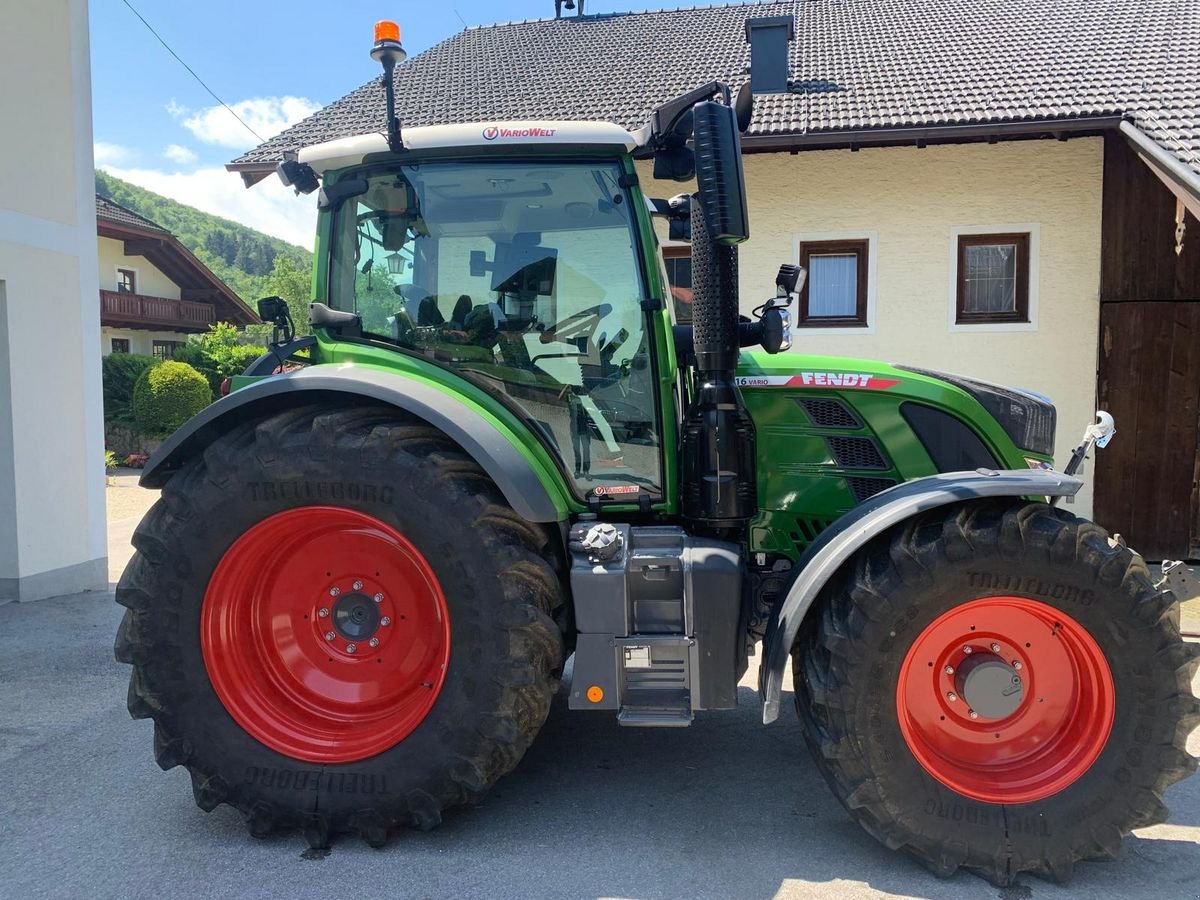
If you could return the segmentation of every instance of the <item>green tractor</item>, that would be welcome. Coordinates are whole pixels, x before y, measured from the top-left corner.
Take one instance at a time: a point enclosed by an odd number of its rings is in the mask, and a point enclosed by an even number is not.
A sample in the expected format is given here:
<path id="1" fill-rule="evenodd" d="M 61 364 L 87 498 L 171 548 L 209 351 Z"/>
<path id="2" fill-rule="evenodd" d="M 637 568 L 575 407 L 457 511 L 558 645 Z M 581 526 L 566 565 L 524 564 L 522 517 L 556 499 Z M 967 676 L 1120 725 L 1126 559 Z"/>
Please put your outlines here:
<path id="1" fill-rule="evenodd" d="M 789 354 L 788 304 L 805 273 L 786 264 L 754 321 L 739 317 L 737 244 L 749 237 L 739 143 L 751 99 L 713 82 L 661 107 L 638 133 L 607 123 L 525 121 L 400 128 L 392 101 L 392 68 L 404 52 L 385 25 L 372 52 L 386 67 L 387 130 L 306 148 L 279 166 L 284 181 L 320 197 L 310 337 L 295 338 L 285 303 L 269 297 L 259 308 L 278 328 L 270 351 L 152 457 L 141 480 L 163 494 L 138 528 L 116 600 L 127 608 L 115 649 L 131 667 L 130 713 L 154 720 L 154 754 L 161 767 L 187 766 L 199 807 L 235 806 L 255 835 L 296 827 L 315 848 L 348 831 L 380 846 L 397 827 L 433 828 L 449 808 L 476 800 L 523 758 L 564 681 L 568 709 L 603 711 L 629 727 L 687 727 L 698 710 L 732 709 L 756 646 L 764 724 L 778 718 L 789 661 L 797 711 L 816 764 L 851 816 L 889 848 L 903 849 L 941 875 L 963 867 L 1003 884 L 1025 871 L 1064 880 L 1076 861 L 1115 857 L 1126 832 L 1165 820 L 1164 789 L 1196 769 L 1184 743 L 1200 716 L 1190 685 L 1199 657 L 1180 637 L 1177 603 L 1119 538 L 1057 506 L 1080 490 L 1079 461 L 1111 435 L 1111 418 L 1091 427 L 1063 473 L 1053 470 L 1055 408 L 1045 397 L 964 378 L 872 361 Z M 673 308 L 652 220 L 657 215 L 692 245 L 694 297 L 687 322 Z M 697 194 L 648 200 L 634 162 L 652 158 L 656 178 L 697 181 Z"/>

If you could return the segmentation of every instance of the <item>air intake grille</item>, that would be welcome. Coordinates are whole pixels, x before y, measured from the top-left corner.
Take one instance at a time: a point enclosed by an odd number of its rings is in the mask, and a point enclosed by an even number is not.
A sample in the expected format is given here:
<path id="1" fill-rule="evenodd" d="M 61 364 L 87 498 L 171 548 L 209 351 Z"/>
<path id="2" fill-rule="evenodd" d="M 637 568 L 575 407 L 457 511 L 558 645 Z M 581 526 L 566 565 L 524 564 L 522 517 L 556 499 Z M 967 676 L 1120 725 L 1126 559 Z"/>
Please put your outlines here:
<path id="1" fill-rule="evenodd" d="M 841 400 L 828 398 L 807 398 L 799 401 L 814 424 L 819 427 L 830 428 L 862 428 L 862 423 L 849 407 L 844 404 Z"/>
<path id="2" fill-rule="evenodd" d="M 852 477 L 847 480 L 856 502 L 860 503 L 868 499 L 876 494 L 893 486 L 897 483 L 894 479 L 861 477 Z"/>
<path id="3" fill-rule="evenodd" d="M 889 467 L 873 440 L 867 437 L 831 436 L 826 439 L 835 460 L 840 467 L 855 469 L 885 469 Z"/>

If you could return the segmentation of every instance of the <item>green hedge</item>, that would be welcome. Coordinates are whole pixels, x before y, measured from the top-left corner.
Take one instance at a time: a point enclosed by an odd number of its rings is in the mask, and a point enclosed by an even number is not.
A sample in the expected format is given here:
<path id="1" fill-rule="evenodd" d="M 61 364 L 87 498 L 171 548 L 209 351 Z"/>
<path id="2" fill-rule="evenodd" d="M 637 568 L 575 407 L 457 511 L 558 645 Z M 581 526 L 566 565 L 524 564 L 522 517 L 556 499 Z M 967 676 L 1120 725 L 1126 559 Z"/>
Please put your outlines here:
<path id="1" fill-rule="evenodd" d="M 155 357 L 126 353 L 114 353 L 102 358 L 102 382 L 104 413 L 105 421 L 124 427 L 134 426 L 133 403 L 133 396 L 135 385 L 144 373 L 159 362 Z"/>
<path id="2" fill-rule="evenodd" d="M 133 411 L 136 425 L 143 433 L 153 436 L 166 436 L 211 403 L 212 395 L 208 382 L 195 368 L 183 362 L 166 361 L 145 371 L 136 383 L 133 394 Z"/>

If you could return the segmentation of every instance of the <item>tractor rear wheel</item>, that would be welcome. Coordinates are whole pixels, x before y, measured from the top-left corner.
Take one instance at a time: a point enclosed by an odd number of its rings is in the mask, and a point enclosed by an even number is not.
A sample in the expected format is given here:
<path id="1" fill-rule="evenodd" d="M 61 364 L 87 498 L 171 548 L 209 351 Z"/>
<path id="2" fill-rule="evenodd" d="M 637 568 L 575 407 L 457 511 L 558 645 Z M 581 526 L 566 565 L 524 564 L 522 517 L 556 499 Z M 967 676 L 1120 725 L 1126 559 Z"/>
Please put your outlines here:
<path id="1" fill-rule="evenodd" d="M 839 800 L 865 829 L 892 849 L 904 849 L 938 874 L 948 876 L 963 866 L 1002 886 L 1025 871 L 1063 882 L 1079 860 L 1113 858 L 1129 830 L 1165 821 L 1164 790 L 1197 768 L 1184 743 L 1200 716 L 1190 683 L 1199 663 L 1196 646 L 1181 641 L 1176 599 L 1154 588 L 1144 562 L 1094 524 L 1042 504 L 988 502 L 934 511 L 899 527 L 866 547 L 823 596 L 792 651 L 796 702 L 809 747 Z"/>
<path id="2" fill-rule="evenodd" d="M 224 802 L 242 811 L 253 834 L 297 826 L 315 848 L 326 845 L 331 834 L 353 830 L 377 845 L 397 826 L 434 827 L 445 808 L 474 800 L 519 761 L 546 717 L 562 661 L 562 635 L 550 615 L 563 602 L 560 581 L 545 557 L 547 534 L 514 513 L 482 470 L 442 433 L 388 408 L 306 407 L 238 427 L 219 438 L 173 476 L 134 536 L 135 555 L 117 587 L 117 602 L 128 608 L 116 641 L 116 658 L 133 665 L 128 702 L 133 717 L 154 719 L 154 755 L 164 770 L 182 764 L 190 770 L 196 802 L 207 811 Z"/>

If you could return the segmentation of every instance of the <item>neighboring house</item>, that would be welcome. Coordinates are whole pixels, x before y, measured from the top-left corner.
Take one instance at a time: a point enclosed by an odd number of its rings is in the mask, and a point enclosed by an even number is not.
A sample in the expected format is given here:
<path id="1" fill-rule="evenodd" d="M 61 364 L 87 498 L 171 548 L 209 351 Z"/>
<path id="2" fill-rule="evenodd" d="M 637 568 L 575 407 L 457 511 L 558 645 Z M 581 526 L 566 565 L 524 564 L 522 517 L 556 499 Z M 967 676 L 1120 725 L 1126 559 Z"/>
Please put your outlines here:
<path id="1" fill-rule="evenodd" d="M 96 206 L 102 355 L 123 351 L 169 359 L 190 334 L 202 333 L 219 321 L 242 326 L 260 321 L 245 303 L 166 229 L 120 205 L 96 195 Z"/>
<path id="2" fill-rule="evenodd" d="M 1200 556 L 1198 409 L 1200 402 L 1200 28 L 1200 0 L 1097 4 L 1075 0 L 805 0 L 788 2 L 551 19 L 467 29 L 396 68 L 398 116 L 407 125 L 528 119 L 603 119 L 636 129 L 664 100 L 716 78 L 738 88 L 754 72 L 754 120 L 743 140 L 752 237 L 741 249 L 741 297 L 746 312 L 770 294 L 779 262 L 803 262 L 809 269 L 809 285 L 799 301 L 794 347 L 797 351 L 878 358 L 952 371 L 1043 391 L 1059 404 L 1058 459 L 1063 464 L 1099 404 L 1115 413 L 1118 432 L 1074 509 L 1123 534 L 1149 557 Z M 250 184 L 267 176 L 287 150 L 378 129 L 385 117 L 378 78 L 229 164 Z M 666 247 L 675 297 L 688 300 L 690 268 L 686 247 Z M 641 183 L 651 195 L 668 196 L 687 187 L 653 180 L 647 163 Z"/>

